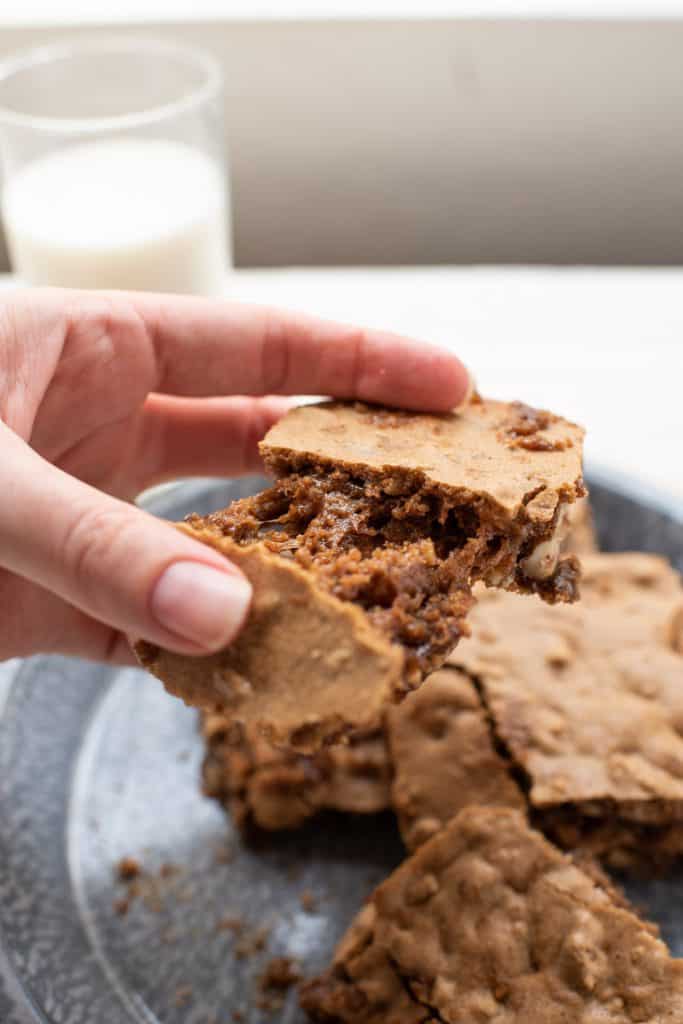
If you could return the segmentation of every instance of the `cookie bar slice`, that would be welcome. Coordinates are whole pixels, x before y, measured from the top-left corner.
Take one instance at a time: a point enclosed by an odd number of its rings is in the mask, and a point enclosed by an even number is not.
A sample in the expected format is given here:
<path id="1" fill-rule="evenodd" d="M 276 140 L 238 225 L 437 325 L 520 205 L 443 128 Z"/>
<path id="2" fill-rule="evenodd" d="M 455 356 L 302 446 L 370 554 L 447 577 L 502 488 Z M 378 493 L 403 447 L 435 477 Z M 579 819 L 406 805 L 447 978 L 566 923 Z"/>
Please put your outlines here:
<path id="1" fill-rule="evenodd" d="M 498 744 L 526 792 L 534 822 L 564 848 L 585 848 L 615 868 L 655 870 L 683 854 L 683 587 L 678 573 L 659 557 L 637 553 L 590 555 L 583 558 L 582 600 L 578 605 L 551 608 L 513 595 L 490 591 L 483 593 L 471 617 L 472 637 L 451 656 L 456 664 L 477 682 Z M 449 812 L 444 800 L 441 819 L 446 820 Z"/>
<path id="2" fill-rule="evenodd" d="M 208 747 L 203 766 L 203 787 L 205 794 L 219 801 L 242 832 L 249 833 L 255 828 L 270 831 L 298 828 L 319 812 L 329 810 L 357 814 L 372 814 L 388 809 L 390 802 L 391 769 L 383 729 L 379 727 L 351 737 L 348 743 L 325 748 L 308 755 L 286 748 L 277 748 L 264 737 L 256 725 L 240 730 L 224 714 L 206 713 L 201 726 Z"/>
<path id="3" fill-rule="evenodd" d="M 240 830 L 248 832 L 254 827 L 269 831 L 297 828 L 320 811 L 331 810 L 356 814 L 375 814 L 392 806 L 397 814 L 402 835 L 409 849 L 414 849 L 432 835 L 462 807 L 469 803 L 525 808 L 523 792 L 510 775 L 510 763 L 495 750 L 485 710 L 470 678 L 452 666 L 445 666 L 434 673 L 400 704 L 387 709 L 381 727 L 352 736 L 348 743 L 327 747 L 310 755 L 272 745 L 255 726 L 240 730 L 224 715 L 209 712 L 203 716 L 203 731 L 207 746 L 203 776 L 205 794 L 219 800 Z"/>
<path id="4" fill-rule="evenodd" d="M 428 1021 L 452 1024 L 489 1021 L 510 1024 L 578 1024 L 601 1020 L 613 1024 L 681 1024 L 683 1020 L 683 961 L 673 959 L 653 928 L 643 922 L 599 872 L 573 862 L 528 825 L 523 815 L 514 810 L 469 807 L 461 812 L 443 831 L 424 845 L 382 884 L 338 948 L 331 970 L 303 986 L 300 1001 L 315 1021 L 339 1024 L 417 1024 Z"/>
<path id="5" fill-rule="evenodd" d="M 191 517 L 183 528 L 236 562 L 255 585 L 250 620 L 235 644 L 219 654 L 200 660 L 172 654 L 144 642 L 136 647 L 141 661 L 175 693 L 208 709 L 222 708 L 242 722 L 260 722 L 277 742 L 288 741 L 304 751 L 355 729 L 374 726 L 386 702 L 400 699 L 442 662 L 464 632 L 473 581 L 541 595 L 548 602 L 575 599 L 578 569 L 575 559 L 559 555 L 570 505 L 585 493 L 581 476 L 582 429 L 547 412 L 476 398 L 460 413 L 440 416 L 400 412 L 352 403 L 327 402 L 295 409 L 270 431 L 261 447 L 266 466 L 277 478 L 272 488 L 207 517 Z"/>

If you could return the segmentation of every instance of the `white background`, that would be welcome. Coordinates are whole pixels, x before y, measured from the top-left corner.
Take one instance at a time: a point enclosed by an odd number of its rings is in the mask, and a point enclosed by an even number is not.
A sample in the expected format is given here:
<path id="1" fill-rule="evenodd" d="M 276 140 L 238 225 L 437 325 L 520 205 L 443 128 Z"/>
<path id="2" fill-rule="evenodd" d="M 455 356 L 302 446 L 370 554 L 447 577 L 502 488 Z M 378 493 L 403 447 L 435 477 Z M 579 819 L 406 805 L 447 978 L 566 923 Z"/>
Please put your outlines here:
<path id="1" fill-rule="evenodd" d="M 426 0 L 196 0 L 190 5 L 184 0 L 59 0 L 25 0 L 19 5 L 6 0 L 0 8 L 0 16 L 5 23 L 27 24 L 32 23 L 165 20 L 195 18 L 290 18 L 436 17 L 533 16 L 586 17 L 668 17 L 682 14 L 683 4 L 678 0 L 565 0 Z"/>

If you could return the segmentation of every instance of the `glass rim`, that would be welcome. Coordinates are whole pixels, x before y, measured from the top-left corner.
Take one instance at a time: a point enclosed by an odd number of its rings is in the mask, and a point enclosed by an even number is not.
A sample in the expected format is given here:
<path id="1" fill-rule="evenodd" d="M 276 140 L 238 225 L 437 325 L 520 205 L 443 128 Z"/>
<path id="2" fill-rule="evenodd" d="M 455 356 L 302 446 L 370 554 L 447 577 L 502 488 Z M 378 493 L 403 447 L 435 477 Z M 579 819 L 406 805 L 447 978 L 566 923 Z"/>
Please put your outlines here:
<path id="1" fill-rule="evenodd" d="M 11 55 L 0 62 L 0 91 L 4 83 L 20 72 L 74 56 L 114 53 L 136 53 L 177 58 L 200 69 L 205 80 L 175 100 L 140 110 L 122 114 L 90 117 L 60 117 L 36 115 L 15 110 L 0 101 L 0 123 L 45 132 L 72 134 L 122 130 L 155 123 L 188 112 L 219 95 L 223 84 L 223 75 L 217 58 L 202 49 L 168 40 L 149 40 L 140 36 L 133 38 L 113 35 L 63 41 L 29 48 Z"/>

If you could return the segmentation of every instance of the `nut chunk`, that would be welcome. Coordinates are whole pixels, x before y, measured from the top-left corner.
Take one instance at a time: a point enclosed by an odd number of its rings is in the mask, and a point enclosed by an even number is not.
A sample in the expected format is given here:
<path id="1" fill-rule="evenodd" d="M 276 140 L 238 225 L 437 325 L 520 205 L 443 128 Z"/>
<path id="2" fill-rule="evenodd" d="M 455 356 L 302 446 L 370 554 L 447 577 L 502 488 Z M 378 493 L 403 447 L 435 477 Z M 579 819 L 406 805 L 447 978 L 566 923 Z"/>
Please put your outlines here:
<path id="1" fill-rule="evenodd" d="M 652 927 L 641 921 L 598 871 L 579 867 L 529 827 L 519 811 L 469 807 L 407 861 L 378 890 L 338 948 L 334 964 L 326 974 L 302 987 L 301 1003 L 316 1020 L 352 1024 L 413 1024 L 434 1019 L 446 1024 L 489 1022 L 499 1024 L 630 1024 L 681 1024 L 683 1020 L 683 961 L 672 959 Z"/>
<path id="2" fill-rule="evenodd" d="M 174 655 L 144 643 L 136 647 L 141 661 L 175 694 L 210 710 L 222 708 L 238 721 L 260 723 L 275 740 L 306 750 L 359 728 L 376 726 L 383 704 L 401 699 L 442 663 L 464 633 L 473 582 L 541 595 L 548 602 L 575 600 L 578 568 L 575 558 L 560 555 L 569 506 L 585 493 L 581 477 L 582 430 L 552 414 L 476 398 L 461 413 L 437 416 L 394 411 L 360 404 L 328 402 L 293 410 L 269 432 L 261 447 L 265 465 L 278 478 L 270 489 L 204 518 L 191 516 L 184 528 L 237 563 L 254 584 L 254 602 L 247 626 L 231 648 L 203 660 Z"/>

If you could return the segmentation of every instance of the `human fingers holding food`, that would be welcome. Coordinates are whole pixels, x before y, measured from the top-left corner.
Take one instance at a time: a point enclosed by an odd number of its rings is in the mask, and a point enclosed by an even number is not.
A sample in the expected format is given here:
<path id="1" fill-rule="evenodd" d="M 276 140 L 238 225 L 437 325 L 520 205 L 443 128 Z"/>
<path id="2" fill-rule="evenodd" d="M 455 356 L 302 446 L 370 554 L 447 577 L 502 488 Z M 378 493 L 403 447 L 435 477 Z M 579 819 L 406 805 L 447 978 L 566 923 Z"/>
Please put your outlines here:
<path id="1" fill-rule="evenodd" d="M 361 329 L 261 307 L 192 298 L 138 294 L 32 290 L 7 296 L 0 317 L 0 658 L 51 650 L 118 662 L 133 660 L 125 636 L 132 634 L 181 653 L 200 654 L 219 649 L 232 640 L 247 617 L 252 587 L 227 559 L 128 503 L 143 488 L 166 479 L 188 475 L 237 475 L 259 468 L 257 442 L 287 407 L 280 395 L 313 393 L 436 411 L 451 409 L 463 399 L 470 383 L 467 372 L 454 355 L 386 332 Z"/>

